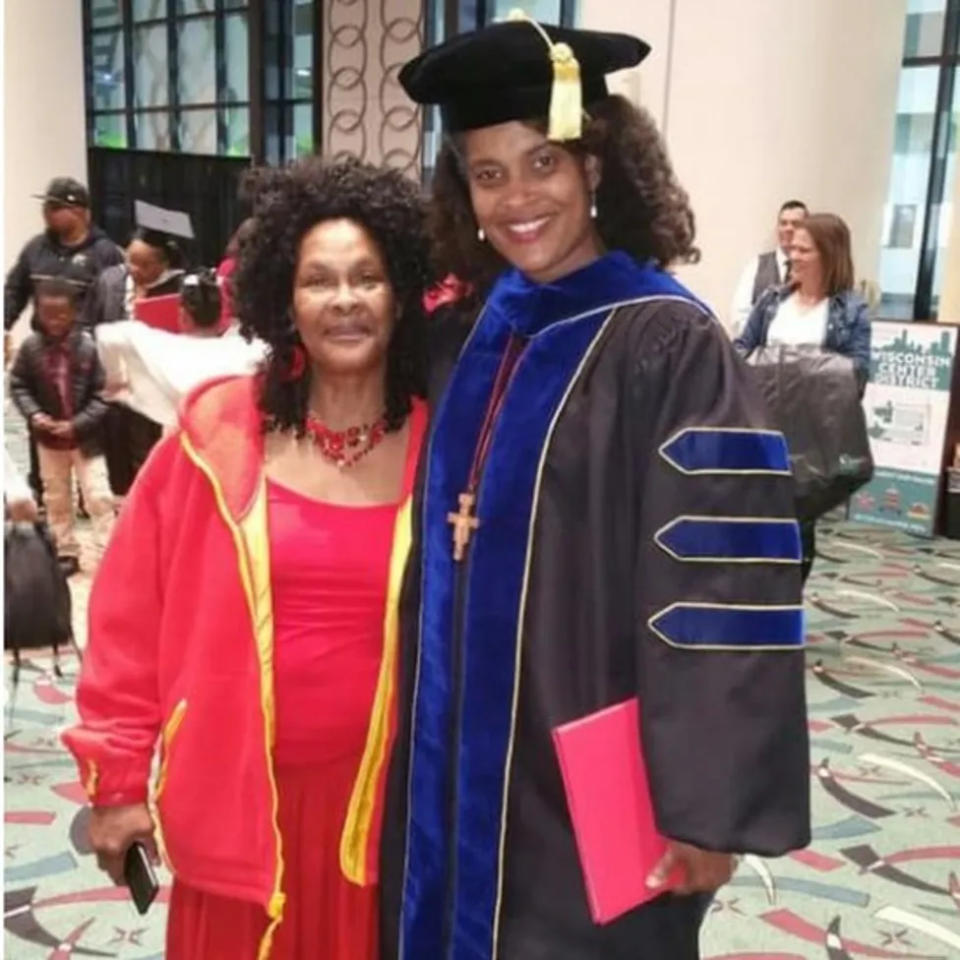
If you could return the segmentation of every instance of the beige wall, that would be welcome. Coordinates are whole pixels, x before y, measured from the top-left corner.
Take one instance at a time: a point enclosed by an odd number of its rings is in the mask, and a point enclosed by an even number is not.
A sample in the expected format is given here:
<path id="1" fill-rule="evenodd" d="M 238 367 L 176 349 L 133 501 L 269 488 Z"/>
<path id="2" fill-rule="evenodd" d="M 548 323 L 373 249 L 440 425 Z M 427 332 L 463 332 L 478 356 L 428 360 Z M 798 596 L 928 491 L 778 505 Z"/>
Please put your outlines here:
<path id="1" fill-rule="evenodd" d="M 781 201 L 797 196 L 816 208 L 839 212 L 852 227 L 859 276 L 877 277 L 883 209 L 888 184 L 906 0 L 721 0 L 645 0 L 641 5 L 614 0 L 581 0 L 580 26 L 633 32 L 650 42 L 655 50 L 639 71 L 639 82 L 628 80 L 661 125 L 680 178 L 693 197 L 703 262 L 682 272 L 682 278 L 726 319 L 737 280 L 750 256 L 771 246 L 774 220 Z"/>
<path id="2" fill-rule="evenodd" d="M 81 3 L 77 0 L 5 0 L 3 6 L 3 272 L 13 263 L 24 242 L 41 229 L 39 203 L 30 196 L 41 192 L 52 177 L 66 175 L 87 181 Z"/>
<path id="3" fill-rule="evenodd" d="M 401 66 L 422 50 L 422 0 L 329 0 L 324 5 L 324 74 L 322 83 L 324 140 L 323 151 L 327 155 L 352 154 L 372 162 L 388 164 L 416 176 L 420 165 L 421 115 L 398 85 L 396 77 Z"/>

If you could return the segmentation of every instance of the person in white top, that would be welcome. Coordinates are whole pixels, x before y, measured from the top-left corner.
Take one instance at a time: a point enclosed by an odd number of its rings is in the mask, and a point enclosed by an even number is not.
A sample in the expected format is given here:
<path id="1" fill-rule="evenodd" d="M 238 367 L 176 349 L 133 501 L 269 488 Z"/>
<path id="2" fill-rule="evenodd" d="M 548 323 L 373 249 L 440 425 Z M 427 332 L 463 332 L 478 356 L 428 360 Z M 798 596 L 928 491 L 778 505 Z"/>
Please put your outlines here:
<path id="1" fill-rule="evenodd" d="M 98 328 L 97 345 L 99 357 L 104 368 L 111 402 L 120 403 L 161 426 L 168 432 L 176 426 L 180 404 L 190 392 L 204 383 L 220 377 L 253 374 L 266 358 L 267 348 L 261 341 L 246 342 L 235 324 L 223 329 L 221 323 L 221 294 L 216 276 L 209 269 L 184 277 L 181 293 L 181 334 L 159 330 L 137 321 L 121 321 L 102 325 Z"/>
<path id="2" fill-rule="evenodd" d="M 854 288 L 854 269 L 849 228 L 839 216 L 826 213 L 809 215 L 795 230 L 790 252 L 791 278 L 787 284 L 769 289 L 760 297 L 735 345 L 742 354 L 749 355 L 755 348 L 771 345 L 813 346 L 849 357 L 852 361 L 862 394 L 869 374 L 871 347 L 871 328 L 867 303 Z M 815 554 L 814 523 L 802 523 L 803 562 L 802 570 L 805 581 L 810 572 Z"/>
<path id="3" fill-rule="evenodd" d="M 808 214 L 807 206 L 801 200 L 789 200 L 782 204 L 778 214 L 777 227 L 778 248 L 761 254 L 750 261 L 741 275 L 730 311 L 727 328 L 732 338 L 738 337 L 742 332 L 752 309 L 765 291 L 771 287 L 784 284 L 789 280 L 790 262 L 790 251 L 795 230 Z"/>

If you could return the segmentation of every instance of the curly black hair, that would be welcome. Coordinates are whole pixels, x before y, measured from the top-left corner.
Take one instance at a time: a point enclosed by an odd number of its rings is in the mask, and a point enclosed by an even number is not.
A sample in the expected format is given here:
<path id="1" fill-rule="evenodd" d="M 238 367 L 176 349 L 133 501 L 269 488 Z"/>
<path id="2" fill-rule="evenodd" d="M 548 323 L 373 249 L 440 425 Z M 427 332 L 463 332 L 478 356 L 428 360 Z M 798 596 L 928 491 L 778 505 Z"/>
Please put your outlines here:
<path id="1" fill-rule="evenodd" d="M 567 146 L 575 154 L 597 156 L 603 168 L 596 198 L 598 231 L 606 247 L 626 252 L 639 262 L 654 261 L 664 267 L 699 260 L 699 250 L 694 246 L 695 218 L 687 194 L 679 184 L 654 121 L 646 111 L 637 108 L 620 95 L 611 95 L 586 107 L 589 118 L 581 140 Z M 457 137 L 446 139 L 437 158 L 433 184 L 433 199 L 430 226 L 438 266 L 484 291 L 506 264 L 494 248 L 479 239 L 463 165 L 461 145 Z M 534 125 L 545 131 L 546 123 Z"/>
<path id="2" fill-rule="evenodd" d="M 288 430 L 304 435 L 312 371 L 292 381 L 287 377 L 299 339 L 292 318 L 294 279 L 302 238 L 316 225 L 327 220 L 348 219 L 363 227 L 379 246 L 400 312 L 387 354 L 386 418 L 389 431 L 400 429 L 409 414 L 413 397 L 421 397 L 425 393 L 423 296 L 432 279 L 425 201 L 418 186 L 395 170 L 375 166 L 353 158 L 338 162 L 311 156 L 282 168 L 258 168 L 247 173 L 242 188 L 243 197 L 251 203 L 255 224 L 239 245 L 237 266 L 231 280 L 235 311 L 243 336 L 263 340 L 268 346 L 260 403 L 267 429 Z"/>

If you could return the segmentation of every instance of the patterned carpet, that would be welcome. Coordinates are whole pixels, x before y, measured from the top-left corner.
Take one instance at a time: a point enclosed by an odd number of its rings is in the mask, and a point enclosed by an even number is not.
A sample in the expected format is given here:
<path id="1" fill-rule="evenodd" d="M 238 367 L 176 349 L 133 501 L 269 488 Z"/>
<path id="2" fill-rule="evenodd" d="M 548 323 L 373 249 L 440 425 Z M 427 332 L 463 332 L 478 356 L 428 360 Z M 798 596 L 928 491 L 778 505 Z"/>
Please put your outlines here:
<path id="1" fill-rule="evenodd" d="M 745 860 L 733 882 L 716 900 L 704 934 L 704 956 L 716 960 L 801 960 L 805 958 L 943 958 L 960 957 L 960 543 L 941 541 L 930 544 L 863 527 L 825 524 L 820 537 L 821 558 L 811 584 L 809 674 L 815 838 L 811 849 L 779 861 Z M 146 920 L 138 917 L 122 892 L 104 882 L 87 847 L 83 799 L 72 764 L 58 744 L 57 730 L 73 720 L 72 689 L 76 662 L 65 661 L 65 679 L 54 678 L 49 657 L 36 656 L 25 665 L 5 744 L 5 956 L 22 960 L 86 957 L 161 958 L 165 893 Z M 84 617 L 86 581 L 75 581 L 79 625 Z"/>

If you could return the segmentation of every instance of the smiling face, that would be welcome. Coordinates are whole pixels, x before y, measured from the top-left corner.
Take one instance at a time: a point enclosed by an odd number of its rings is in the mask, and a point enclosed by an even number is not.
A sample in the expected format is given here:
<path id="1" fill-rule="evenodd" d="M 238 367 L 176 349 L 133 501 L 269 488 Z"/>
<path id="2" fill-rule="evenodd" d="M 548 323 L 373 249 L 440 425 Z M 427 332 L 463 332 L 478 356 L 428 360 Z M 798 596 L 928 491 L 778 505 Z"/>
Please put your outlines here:
<path id="1" fill-rule="evenodd" d="M 320 223 L 307 232 L 302 239 L 294 280 L 293 309 L 295 323 L 304 347 L 315 365 L 325 375 L 353 375 L 377 372 L 385 369 L 387 353 L 397 314 L 396 300 L 383 257 L 376 243 L 363 227 L 351 220 L 337 219 Z"/>
<path id="2" fill-rule="evenodd" d="M 583 159 L 549 140 L 535 128 L 518 121 L 468 132 L 463 138 L 466 172 L 474 214 L 489 243 L 507 261 L 539 284 L 554 281 L 590 263 L 602 253 L 602 246 L 590 215 L 591 195 L 599 184 L 599 165 L 594 157 Z"/>
<path id="3" fill-rule="evenodd" d="M 821 254 L 808 231 L 802 227 L 798 227 L 793 234 L 792 243 L 790 250 L 791 275 L 796 283 L 810 290 L 821 290 L 823 286 L 823 264 Z"/>
<path id="4" fill-rule="evenodd" d="M 51 339 L 60 340 L 68 334 L 74 325 L 76 310 L 73 300 L 69 296 L 49 293 L 39 294 L 36 300 L 36 306 L 38 321 L 42 329 Z"/>
<path id="5" fill-rule="evenodd" d="M 784 209 L 779 214 L 777 227 L 778 243 L 781 250 L 789 256 L 795 231 L 802 223 L 808 213 L 803 207 L 792 206 Z"/>
<path id="6" fill-rule="evenodd" d="M 145 288 L 156 282 L 163 276 L 168 264 L 161 250 L 139 239 L 135 239 L 129 245 L 126 252 L 126 257 L 128 268 L 136 286 L 140 288 Z"/>

